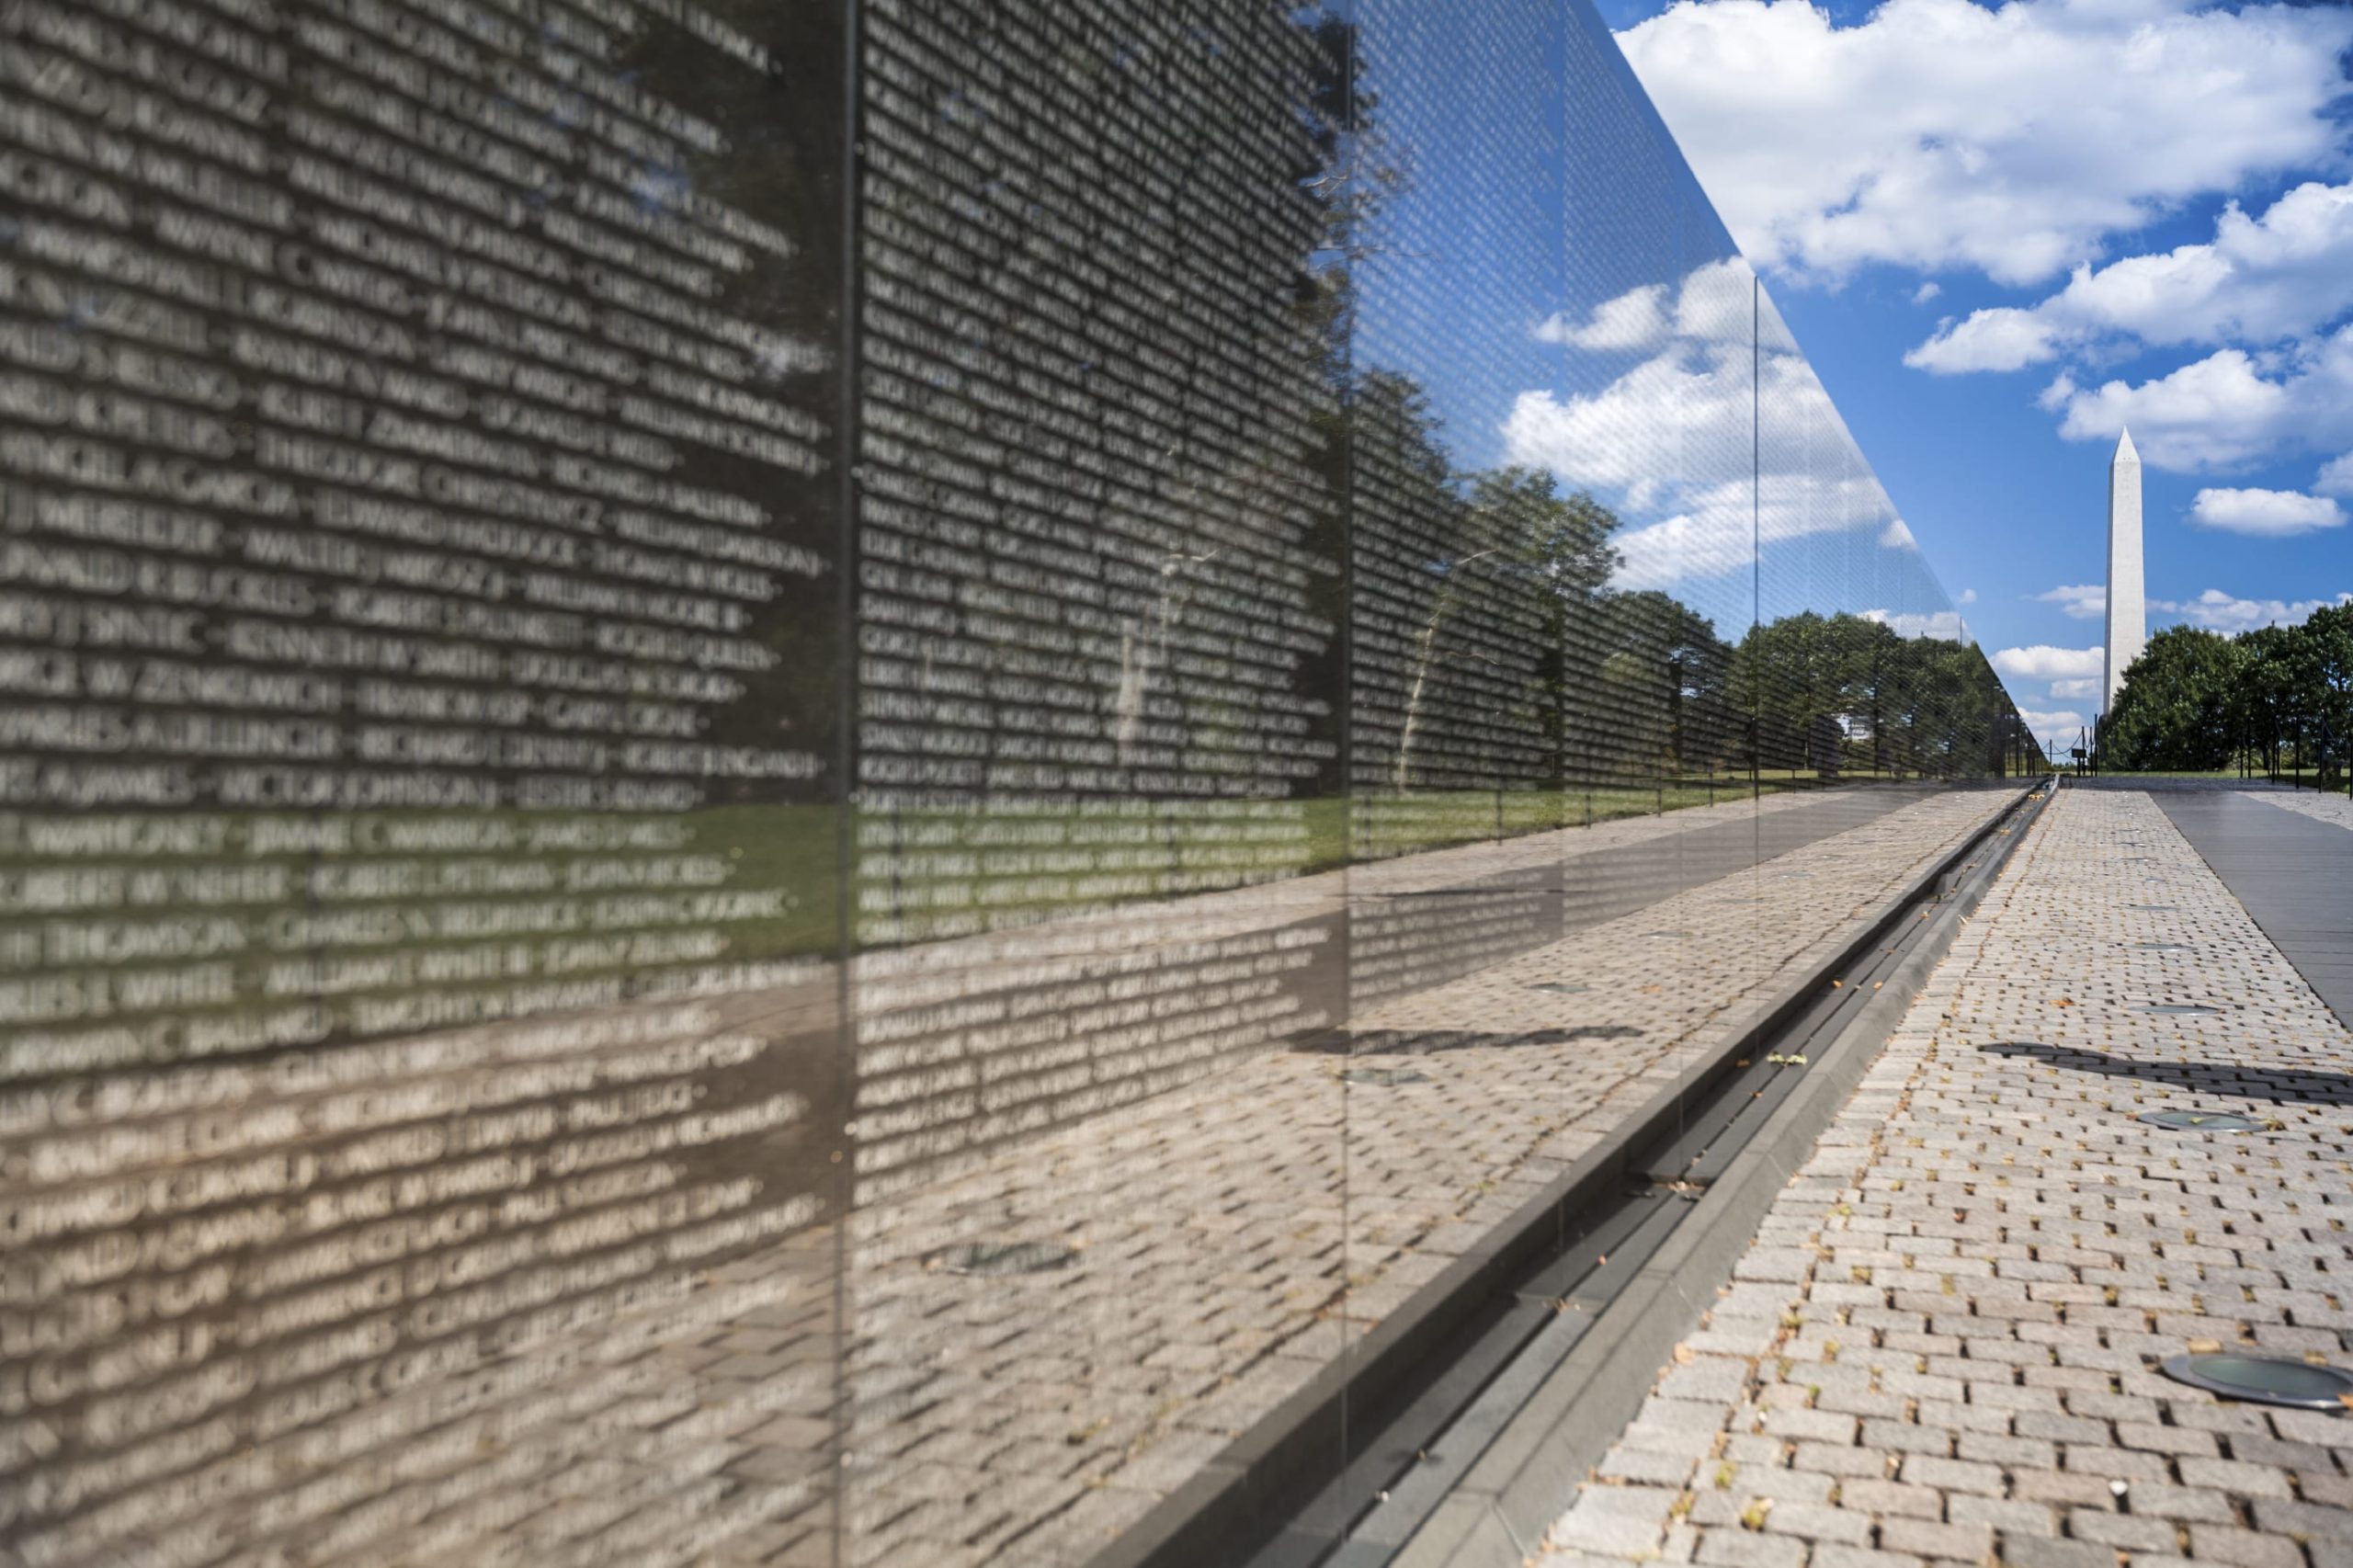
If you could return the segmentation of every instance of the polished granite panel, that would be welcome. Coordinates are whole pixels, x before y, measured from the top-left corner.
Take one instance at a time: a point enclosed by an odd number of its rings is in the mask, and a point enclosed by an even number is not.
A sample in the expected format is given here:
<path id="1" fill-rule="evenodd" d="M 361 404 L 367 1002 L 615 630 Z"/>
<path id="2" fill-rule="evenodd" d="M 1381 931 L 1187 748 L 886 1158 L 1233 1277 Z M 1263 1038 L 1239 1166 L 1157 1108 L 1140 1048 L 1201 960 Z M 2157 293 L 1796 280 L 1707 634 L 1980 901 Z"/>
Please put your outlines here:
<path id="1" fill-rule="evenodd" d="M 38 1567 L 371 1563 L 1078 1564 L 1198 1493 L 1505 1218 L 1721 1044 L 1727 1017 L 1800 975 L 2007 799 L 1988 787 L 2034 749 L 1809 366 L 1584 0 L 1281 6 L 1245 0 L 11 0 L 0 18 L 0 1556 Z"/>

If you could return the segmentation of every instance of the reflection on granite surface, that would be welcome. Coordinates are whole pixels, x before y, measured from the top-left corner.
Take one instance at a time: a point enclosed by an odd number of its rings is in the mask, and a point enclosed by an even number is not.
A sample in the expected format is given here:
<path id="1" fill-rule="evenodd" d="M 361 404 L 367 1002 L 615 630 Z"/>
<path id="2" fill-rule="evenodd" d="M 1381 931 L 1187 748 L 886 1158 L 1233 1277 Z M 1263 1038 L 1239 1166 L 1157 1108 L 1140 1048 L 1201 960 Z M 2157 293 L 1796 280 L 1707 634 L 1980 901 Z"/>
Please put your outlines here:
<path id="1" fill-rule="evenodd" d="M 0 1557 L 41 1568 L 423 1562 L 1078 1563 L 1142 1516 L 1698 1059 L 1738 1008 L 1803 969 L 1992 812 L 2019 728 L 1804 359 L 1583 4 L 1036 0 L 11 0 L 0 17 Z"/>

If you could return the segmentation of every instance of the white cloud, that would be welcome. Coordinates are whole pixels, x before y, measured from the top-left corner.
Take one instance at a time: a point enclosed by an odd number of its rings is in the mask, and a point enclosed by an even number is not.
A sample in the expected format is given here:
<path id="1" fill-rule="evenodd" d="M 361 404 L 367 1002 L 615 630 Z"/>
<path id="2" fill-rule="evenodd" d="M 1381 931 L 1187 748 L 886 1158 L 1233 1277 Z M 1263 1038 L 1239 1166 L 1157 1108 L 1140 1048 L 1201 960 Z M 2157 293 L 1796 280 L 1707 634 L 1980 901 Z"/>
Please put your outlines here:
<path id="1" fill-rule="evenodd" d="M 2325 463 L 2314 481 L 2313 488 L 2316 493 L 2336 495 L 2353 495 L 2353 452 L 2348 452 Z"/>
<path id="2" fill-rule="evenodd" d="M 1978 269 L 2005 283 L 2032 283 L 2097 250 L 2104 236 L 2141 227 L 2173 205 L 2202 193 L 2239 189 L 2251 176 L 2326 163 L 2336 141 L 2327 112 L 2342 90 L 2336 57 L 2353 39 L 2353 13 L 2332 7 L 2204 8 L 2195 0 L 2012 0 L 1997 8 L 1963 0 L 1889 0 L 1847 28 L 1804 0 L 1683 0 L 1619 36 L 1626 55 L 1747 256 L 1766 266 L 1836 278 L 1868 263 Z"/>
<path id="3" fill-rule="evenodd" d="M 1524 391 L 1501 427 L 1508 460 L 1549 469 L 1570 483 L 1612 495 L 1632 524 L 1615 540 L 1623 560 L 1612 582 L 1621 588 L 1651 588 L 1744 569 L 1756 558 L 1756 546 L 1823 533 L 1870 528 L 1892 544 L 1901 519 L 1858 452 L 1815 373 L 1769 312 L 1761 353 L 1756 336 L 1753 274 L 1734 259 L 1702 265 L 1672 290 L 1656 284 L 1627 291 L 1582 316 L 1556 314 L 1533 329 L 1540 339 L 1585 353 L 1621 353 L 1646 345 L 1649 356 L 1588 392 Z M 1761 476 L 1752 465 L 1758 449 L 1765 457 Z"/>
<path id="4" fill-rule="evenodd" d="M 2237 597 L 2211 587 L 2188 601 L 2151 600 L 2151 608 L 2177 613 L 2190 624 L 2226 633 L 2235 633 L 2268 625 L 2290 625 L 2302 623 L 2315 610 L 2353 602 L 2353 593 L 2340 593 L 2333 597 L 2293 602 Z"/>
<path id="5" fill-rule="evenodd" d="M 1999 650 L 1991 655 L 1991 662 L 1999 673 L 2027 680 L 2054 680 L 2063 678 L 2095 678 L 2103 676 L 2105 659 L 2103 648 L 2068 649 L 2043 644 Z"/>
<path id="6" fill-rule="evenodd" d="M 2095 676 L 2055 680 L 2051 684 L 2050 694 L 2052 698 L 2062 699 L 2091 699 L 2100 697 L 2103 678 Z"/>
<path id="7" fill-rule="evenodd" d="M 1911 296 L 1912 302 L 1917 305 L 1926 305 L 1939 297 L 1942 291 L 1940 285 L 1933 280 L 1922 282 Z"/>
<path id="8" fill-rule="evenodd" d="M 2283 538 L 2342 526 L 2347 518 L 2336 500 L 2293 492 L 2255 488 L 2208 488 L 2198 491 L 2191 510 L 2192 520 L 2200 526 L 2255 537 Z"/>
<path id="9" fill-rule="evenodd" d="M 2104 618 L 2106 608 L 2106 592 L 2104 585 L 2061 585 L 2034 597 L 2038 601 L 2057 604 L 2066 615 L 2081 620 Z"/>
<path id="10" fill-rule="evenodd" d="M 1860 619 L 1887 625 L 1900 636 L 1908 639 L 1930 638 L 1956 642 L 1968 640 L 1965 627 L 1958 610 L 1929 612 L 1894 612 L 1876 608 L 1860 611 Z"/>
<path id="11" fill-rule="evenodd" d="M 2067 439 L 2112 441 L 2128 423 L 2144 464 L 2178 471 L 2228 468 L 2290 448 L 2339 449 L 2353 442 L 2353 324 L 2319 341 L 2261 362 L 2241 348 L 2226 348 L 2138 385 L 2114 379 L 2095 389 L 2082 387 L 2063 374 L 2040 398 L 2041 405 L 2063 415 L 2059 433 Z"/>
<path id="12" fill-rule="evenodd" d="M 1882 548 L 1917 551 L 1917 541 L 1905 522 L 1899 517 L 1891 521 L 1881 533 L 1879 541 Z"/>
<path id="13" fill-rule="evenodd" d="M 1958 603 L 1964 606 L 1977 603 L 1978 596 L 1974 588 L 1963 588 L 1956 598 Z"/>
<path id="14" fill-rule="evenodd" d="M 2086 724 L 2086 718 L 2082 712 L 2071 710 L 2021 710 L 2019 716 L 2040 741 L 2071 741 L 2075 733 Z"/>
<path id="15" fill-rule="evenodd" d="M 2284 194 L 2259 217 L 2250 218 L 2233 202 L 2218 218 L 2212 241 L 2182 245 L 2168 253 L 2131 256 L 2097 269 L 2079 263 L 2065 289 L 2029 308 L 1981 309 L 1958 324 L 1949 323 L 1905 356 L 1906 364 L 1940 373 L 2013 369 L 2051 359 L 2072 347 L 2116 336 L 2156 346 L 2279 343 L 2311 333 L 2353 307 L 2353 186 L 2307 182 Z"/>
<path id="16" fill-rule="evenodd" d="M 1976 311 L 1957 324 L 1948 319 L 1930 338 L 1904 355 L 1905 365 L 1940 374 L 2012 370 L 2055 357 L 2063 338 L 2058 328 L 2031 311 L 2004 307 Z"/>

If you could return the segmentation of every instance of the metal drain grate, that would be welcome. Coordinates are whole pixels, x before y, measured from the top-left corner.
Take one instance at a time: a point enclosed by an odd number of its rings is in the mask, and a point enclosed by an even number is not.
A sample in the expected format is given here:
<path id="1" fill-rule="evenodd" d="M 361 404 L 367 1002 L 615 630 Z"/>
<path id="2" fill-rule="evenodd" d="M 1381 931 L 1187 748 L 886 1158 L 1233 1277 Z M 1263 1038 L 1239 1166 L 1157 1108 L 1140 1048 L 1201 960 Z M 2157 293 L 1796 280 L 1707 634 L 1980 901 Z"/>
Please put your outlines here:
<path id="1" fill-rule="evenodd" d="M 2221 1007 L 2204 1005 L 2188 1004 L 2143 1004 L 2139 1010 L 2151 1014 L 2175 1016 L 2217 1015 L 2223 1011 Z"/>
<path id="2" fill-rule="evenodd" d="M 2160 1367 L 2165 1375 L 2176 1381 L 2234 1399 L 2315 1410 L 2342 1411 L 2353 1394 L 2353 1372 L 2334 1367 L 2274 1358 L 2223 1353 L 2181 1355 L 2166 1358 Z"/>
<path id="3" fill-rule="evenodd" d="M 952 1246 L 928 1256 L 927 1266 L 950 1274 L 990 1277 L 1045 1272 L 1069 1267 L 1077 1260 L 1077 1252 L 1069 1246 L 1049 1242 L 975 1242 Z"/>
<path id="4" fill-rule="evenodd" d="M 1528 988 L 1534 991 L 1557 994 L 1579 994 L 1590 992 L 1591 986 L 1585 983 L 1539 983 L 1530 984 Z"/>
<path id="5" fill-rule="evenodd" d="M 2195 950 L 2195 945 L 2187 943 L 2154 941 L 2136 943 L 2139 949 L 2149 950 Z"/>
<path id="6" fill-rule="evenodd" d="M 2243 1131 L 2262 1130 L 2265 1124 L 2235 1112 L 2205 1112 L 2184 1109 L 2167 1109 L 2146 1113 L 2136 1119 L 2142 1122 L 2175 1130 L 2191 1130 L 2204 1131 Z"/>
<path id="7" fill-rule="evenodd" d="M 1409 1069 L 1370 1068 L 1358 1068 L 1344 1071 L 1338 1075 L 1343 1083 L 1371 1086 L 1394 1087 L 1428 1081 L 1427 1074 Z"/>

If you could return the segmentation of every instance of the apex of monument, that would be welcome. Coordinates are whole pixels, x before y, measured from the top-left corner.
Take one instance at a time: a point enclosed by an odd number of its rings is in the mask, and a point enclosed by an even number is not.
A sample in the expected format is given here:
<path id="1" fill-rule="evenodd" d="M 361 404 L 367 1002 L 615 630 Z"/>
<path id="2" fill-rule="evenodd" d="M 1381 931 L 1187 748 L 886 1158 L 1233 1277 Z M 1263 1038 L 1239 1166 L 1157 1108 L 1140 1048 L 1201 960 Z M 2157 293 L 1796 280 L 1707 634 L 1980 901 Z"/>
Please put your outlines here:
<path id="1" fill-rule="evenodd" d="M 2122 430 L 2118 447 L 2112 460 L 2115 464 L 2131 463 L 2137 465 L 2139 460 L 2137 452 L 2132 443 L 2127 427 Z"/>

